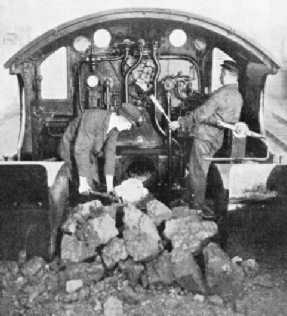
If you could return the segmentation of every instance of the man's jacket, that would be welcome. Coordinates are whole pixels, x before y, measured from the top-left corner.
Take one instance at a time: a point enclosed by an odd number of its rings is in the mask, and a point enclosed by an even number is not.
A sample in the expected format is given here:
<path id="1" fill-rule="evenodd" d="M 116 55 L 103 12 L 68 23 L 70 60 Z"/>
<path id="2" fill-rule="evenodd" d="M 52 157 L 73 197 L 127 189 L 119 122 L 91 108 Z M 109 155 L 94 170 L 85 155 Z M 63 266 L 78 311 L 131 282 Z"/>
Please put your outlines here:
<path id="1" fill-rule="evenodd" d="M 72 169 L 75 161 L 79 176 L 81 176 L 98 181 L 98 176 L 97 165 L 95 162 L 95 157 L 104 155 L 105 160 L 104 169 L 104 175 L 114 175 L 115 171 L 116 151 L 116 143 L 119 132 L 115 129 L 111 130 L 107 135 L 111 113 L 110 111 L 98 109 L 87 109 L 83 114 L 72 121 L 63 135 L 59 148 L 59 153 L 62 159 L 69 164 Z"/>
<path id="2" fill-rule="evenodd" d="M 209 99 L 187 116 L 180 118 L 179 121 L 180 126 L 189 126 L 194 134 L 197 138 L 206 142 L 215 150 L 217 150 L 222 146 L 224 135 L 224 129 L 217 126 L 217 121 L 222 121 L 226 123 L 233 124 L 239 121 L 243 100 L 236 84 L 230 84 L 222 87 L 217 90 L 210 95 Z"/>

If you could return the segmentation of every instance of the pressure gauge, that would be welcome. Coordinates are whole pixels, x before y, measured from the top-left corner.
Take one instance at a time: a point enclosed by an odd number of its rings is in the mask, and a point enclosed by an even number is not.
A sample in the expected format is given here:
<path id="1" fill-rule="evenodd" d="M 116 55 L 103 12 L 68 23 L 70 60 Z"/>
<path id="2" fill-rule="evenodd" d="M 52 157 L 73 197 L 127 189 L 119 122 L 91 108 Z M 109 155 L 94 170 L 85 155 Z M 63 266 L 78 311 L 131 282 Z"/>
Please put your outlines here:
<path id="1" fill-rule="evenodd" d="M 175 81 L 171 78 L 169 77 L 165 79 L 163 83 L 164 87 L 166 91 L 172 90 L 175 86 Z"/>
<path id="2" fill-rule="evenodd" d="M 207 45 L 205 40 L 201 38 L 196 38 L 198 39 L 195 39 L 193 43 L 194 43 L 194 45 L 195 49 L 199 51 L 203 51 L 205 50 Z"/>
<path id="3" fill-rule="evenodd" d="M 76 37 L 73 43 L 73 45 L 74 49 L 78 51 L 79 52 L 85 52 L 87 48 L 91 45 L 91 43 L 89 39 L 83 36 L 79 36 L 77 37 Z"/>
<path id="4" fill-rule="evenodd" d="M 99 83 L 99 78 L 95 75 L 90 75 L 87 79 L 87 85 L 91 88 L 95 88 Z"/>
<path id="5" fill-rule="evenodd" d="M 105 29 L 98 29 L 94 34 L 94 43 L 96 47 L 101 48 L 105 48 L 109 46 L 111 40 L 111 36 L 110 32 Z"/>
<path id="6" fill-rule="evenodd" d="M 169 37 L 169 40 L 171 44 L 175 47 L 181 47 L 185 44 L 187 40 L 187 36 L 185 32 L 183 30 L 179 29 L 176 29 L 172 31 Z"/>

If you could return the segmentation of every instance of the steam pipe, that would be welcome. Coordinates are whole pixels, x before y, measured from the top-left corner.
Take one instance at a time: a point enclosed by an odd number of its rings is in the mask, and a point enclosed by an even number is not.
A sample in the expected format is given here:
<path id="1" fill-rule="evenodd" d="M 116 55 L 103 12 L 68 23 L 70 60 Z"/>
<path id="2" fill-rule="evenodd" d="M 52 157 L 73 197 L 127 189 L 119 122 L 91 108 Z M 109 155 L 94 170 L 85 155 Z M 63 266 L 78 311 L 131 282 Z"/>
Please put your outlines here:
<path id="1" fill-rule="evenodd" d="M 110 110 L 110 97 L 111 85 L 111 81 L 109 81 L 113 79 L 106 78 L 105 82 L 104 83 L 105 88 L 104 95 L 104 103 L 106 107 L 106 109 Z"/>
<path id="2" fill-rule="evenodd" d="M 83 106 L 82 108 L 81 97 L 81 73 L 83 64 L 87 62 L 85 61 L 81 61 L 79 65 L 78 63 L 78 84 L 79 94 L 78 92 L 79 100 L 79 107 L 82 114 L 84 111 Z"/>
<path id="3" fill-rule="evenodd" d="M 154 116 L 153 114 L 154 121 L 158 130 L 163 137 L 167 137 L 166 133 L 165 132 L 161 127 L 156 116 L 156 110 L 154 107 Z"/>
<path id="4" fill-rule="evenodd" d="M 138 61 L 131 67 L 129 69 L 125 75 L 125 102 L 127 103 L 129 102 L 128 87 L 128 78 L 131 72 L 138 67 L 142 60 L 143 56 L 143 50 L 144 42 L 143 40 L 139 40 L 139 45 L 140 53 Z"/>
<path id="5" fill-rule="evenodd" d="M 168 190 L 170 193 L 172 186 L 172 137 L 171 130 L 172 129 L 168 128 Z M 168 112 L 168 116 L 170 122 L 171 114 L 171 92 L 169 91 L 167 91 L 167 98 Z"/>
<path id="6" fill-rule="evenodd" d="M 109 62 L 114 71 L 114 72 L 116 75 L 118 79 L 122 86 L 123 86 L 123 83 L 121 77 L 120 78 L 119 74 L 115 68 L 112 62 L 109 60 Z"/>
<path id="7" fill-rule="evenodd" d="M 126 46 L 125 45 L 125 50 L 124 59 L 122 60 L 121 67 L 121 71 L 123 76 L 125 75 L 124 71 L 124 67 L 128 58 L 130 50 L 130 42 L 125 42 Z"/>
<path id="8" fill-rule="evenodd" d="M 154 90 L 154 94 L 156 98 L 157 96 L 157 82 L 160 72 L 160 64 L 157 57 L 158 47 L 158 42 L 154 42 L 153 47 L 152 58 L 155 64 L 156 68 L 156 70 L 153 82 Z"/>
<path id="9" fill-rule="evenodd" d="M 106 91 L 104 93 L 104 102 L 106 106 L 106 109 L 108 110 L 110 109 L 110 105 L 109 98 L 110 100 L 109 96 L 110 92 L 110 87 L 108 83 L 106 86 Z"/>
<path id="10" fill-rule="evenodd" d="M 109 57 L 109 55 L 106 55 L 106 58 L 102 58 L 101 61 L 109 61 L 109 62 L 121 60 L 123 57 L 123 55 L 121 55 L 117 57 L 111 58 L 113 57 Z"/>

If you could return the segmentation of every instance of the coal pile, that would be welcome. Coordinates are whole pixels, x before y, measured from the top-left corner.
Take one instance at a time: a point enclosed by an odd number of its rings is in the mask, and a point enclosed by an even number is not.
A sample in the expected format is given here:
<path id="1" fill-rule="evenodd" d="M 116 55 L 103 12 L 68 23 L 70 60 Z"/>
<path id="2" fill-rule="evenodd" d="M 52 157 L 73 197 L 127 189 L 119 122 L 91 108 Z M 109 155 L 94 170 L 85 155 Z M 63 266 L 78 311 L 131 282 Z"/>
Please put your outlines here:
<path id="1" fill-rule="evenodd" d="M 202 220 L 196 211 L 183 207 L 178 207 L 171 210 L 158 200 L 152 198 L 146 200 L 143 207 L 136 203 L 114 203 L 105 207 L 97 200 L 78 205 L 70 211 L 67 219 L 62 226 L 61 255 L 52 262 L 48 263 L 38 256 L 26 262 L 24 252 L 20 252 L 18 262 L 4 262 L 0 263 L 1 309 L 5 315 L 124 315 L 130 306 L 144 305 L 150 295 L 157 293 L 166 293 L 171 301 L 181 295 L 191 295 L 203 298 L 209 297 L 227 303 L 238 297 L 246 274 L 245 269 L 250 274 L 255 273 L 252 264 L 233 261 L 212 240 L 217 234 L 217 226 L 215 222 Z"/>

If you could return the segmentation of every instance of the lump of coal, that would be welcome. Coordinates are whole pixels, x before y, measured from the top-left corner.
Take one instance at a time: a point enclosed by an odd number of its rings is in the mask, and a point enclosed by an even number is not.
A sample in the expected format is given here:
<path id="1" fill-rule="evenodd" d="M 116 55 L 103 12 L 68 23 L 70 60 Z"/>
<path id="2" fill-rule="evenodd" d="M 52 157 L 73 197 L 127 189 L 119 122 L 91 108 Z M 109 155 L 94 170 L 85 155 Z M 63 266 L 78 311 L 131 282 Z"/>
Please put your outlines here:
<path id="1" fill-rule="evenodd" d="M 147 203 L 147 213 L 153 220 L 153 221 L 157 227 L 158 226 L 164 221 L 168 220 L 172 217 L 172 213 L 170 209 L 165 205 L 159 201 L 154 199 L 154 200 L 151 201 Z"/>
<path id="2" fill-rule="evenodd" d="M 135 263 L 130 257 L 128 260 L 119 262 L 119 265 L 120 269 L 126 276 L 130 282 L 132 286 L 136 286 L 139 282 L 142 274 L 144 270 L 144 266 L 143 265 L 139 263 Z"/>
<path id="3" fill-rule="evenodd" d="M 83 263 L 75 263 L 67 266 L 65 270 L 62 271 L 62 276 L 66 281 L 70 280 L 79 279 L 83 280 L 84 284 L 89 284 L 92 282 L 96 282 L 100 280 L 103 276 L 105 272 L 105 270 L 103 264 L 99 262 L 94 262 L 90 263 L 86 262 L 81 262 Z"/>
<path id="4" fill-rule="evenodd" d="M 22 274 L 25 276 L 29 276 L 31 277 L 39 272 L 39 271 L 44 269 L 46 264 L 43 258 L 39 257 L 35 257 L 30 260 L 22 265 L 21 270 Z"/>
<path id="5" fill-rule="evenodd" d="M 123 307 L 122 302 L 115 297 L 111 296 L 106 300 L 106 301 L 104 304 L 104 316 L 120 316 L 124 315 L 123 312 Z"/>
<path id="6" fill-rule="evenodd" d="M 102 255 L 102 257 L 107 268 L 113 268 L 120 260 L 124 260 L 126 259 L 128 255 L 125 248 L 124 241 L 123 239 L 118 239 L 120 238 L 115 237 L 107 244 L 103 250 Z"/>
<path id="7" fill-rule="evenodd" d="M 171 255 L 171 259 L 173 263 L 173 273 L 178 284 L 188 291 L 195 293 L 199 293 L 206 294 L 207 290 L 206 289 L 205 282 L 200 268 L 197 264 L 191 252 L 187 251 L 183 251 L 182 249 L 178 248 L 173 250 Z"/>
<path id="8" fill-rule="evenodd" d="M 166 225 L 165 227 L 164 234 L 167 238 L 171 240 L 174 249 L 179 248 L 179 247 L 190 251 L 191 253 L 196 254 L 200 252 L 205 244 L 207 244 L 208 240 L 216 234 L 218 230 L 217 226 L 214 222 L 210 221 L 194 222 L 194 216 L 188 217 L 166 221 Z"/>
<path id="9" fill-rule="evenodd" d="M 116 186 L 114 190 L 117 197 L 120 197 L 125 202 L 135 203 L 139 201 L 143 198 L 148 194 L 148 190 L 144 187 L 142 181 L 141 181 L 137 179 L 130 178 L 130 179 L 123 181 L 120 186 Z"/>
<path id="10" fill-rule="evenodd" d="M 169 285 L 173 283 L 175 279 L 173 272 L 173 264 L 171 260 L 171 254 L 166 251 L 165 251 L 153 260 L 147 263 L 146 268 L 147 277 L 149 285 L 155 284 L 162 284 Z"/>
<path id="11" fill-rule="evenodd" d="M 229 257 L 216 243 L 210 243 L 203 251 L 204 258 L 205 264 L 205 270 L 206 280 L 210 290 L 212 294 L 216 294 L 227 300 L 231 300 L 235 299 L 242 289 L 242 285 L 244 280 L 244 273 L 242 268 L 232 261 Z"/>
<path id="12" fill-rule="evenodd" d="M 259 266 L 255 259 L 248 259 L 243 261 L 242 260 L 241 266 L 242 266 L 244 271 L 248 278 L 249 277 L 255 277 L 259 272 Z"/>
<path id="13" fill-rule="evenodd" d="M 71 235 L 64 234 L 61 245 L 61 259 L 65 261 L 76 262 L 80 262 L 91 257 L 95 255 L 96 251 L 95 247 L 90 247 L 83 241 L 79 241 L 77 237 L 75 235 L 69 236 Z"/>
<path id="14" fill-rule="evenodd" d="M 160 238 L 156 227 L 151 218 L 147 215 L 138 210 L 132 205 L 129 205 L 123 209 L 125 214 L 124 219 L 125 229 L 123 233 L 123 236 L 125 243 L 127 253 L 136 261 L 143 261 L 148 260 L 154 257 L 159 253 L 160 249 L 159 244 Z"/>

